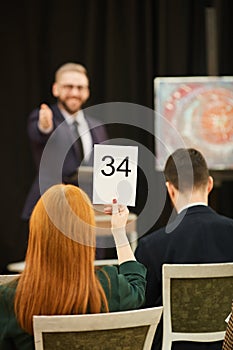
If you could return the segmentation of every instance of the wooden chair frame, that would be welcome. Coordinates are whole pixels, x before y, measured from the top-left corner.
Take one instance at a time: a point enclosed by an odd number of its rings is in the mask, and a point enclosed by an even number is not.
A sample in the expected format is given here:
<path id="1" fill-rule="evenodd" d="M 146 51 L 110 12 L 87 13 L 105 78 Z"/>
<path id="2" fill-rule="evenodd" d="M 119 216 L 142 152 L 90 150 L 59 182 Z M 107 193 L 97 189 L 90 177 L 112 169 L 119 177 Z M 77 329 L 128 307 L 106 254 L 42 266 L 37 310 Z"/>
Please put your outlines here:
<path id="1" fill-rule="evenodd" d="M 214 263 L 212 264 L 164 264 L 162 269 L 163 279 L 163 308 L 164 306 L 163 315 L 163 341 L 162 350 L 170 350 L 172 346 L 172 341 L 182 341 L 211 342 L 223 340 L 225 333 L 225 329 L 219 329 L 219 331 L 197 332 L 198 331 L 185 333 L 181 331 L 179 332 L 173 330 L 173 316 L 172 311 L 174 308 L 172 304 L 172 281 L 180 279 L 179 283 L 184 279 L 194 281 L 198 279 L 204 279 L 207 283 L 214 279 L 220 279 L 227 278 L 228 287 L 230 284 L 231 290 L 228 288 L 224 294 L 225 299 L 229 302 L 229 312 L 222 310 L 226 307 L 225 303 L 223 308 L 223 303 L 221 299 L 223 296 L 219 291 L 214 290 L 211 296 L 213 298 L 212 305 L 217 305 L 218 309 L 218 315 L 221 315 L 223 319 L 222 322 L 224 325 L 224 321 L 230 311 L 232 299 L 233 281 L 233 263 Z M 196 300 L 195 299 L 195 295 L 189 295 L 190 303 L 190 308 L 195 307 Z M 203 290 L 199 290 L 199 297 L 201 294 Z M 203 304 L 207 301 L 203 298 L 202 302 Z M 197 324 L 201 324 L 201 320 L 198 320 Z M 182 309 L 182 304 L 178 306 Z M 209 299 L 207 303 L 211 303 Z M 219 284 L 221 284 L 219 280 Z"/>
<path id="2" fill-rule="evenodd" d="M 35 344 L 35 350 L 45 350 L 43 339 L 45 333 L 50 333 L 57 332 L 55 333 L 86 332 L 85 336 L 90 338 L 89 335 L 91 331 L 102 331 L 111 330 L 108 337 L 111 337 L 114 330 L 119 329 L 123 331 L 126 329 L 133 327 L 147 327 L 144 343 L 142 349 L 146 350 L 150 349 L 152 344 L 154 335 L 162 314 L 163 307 L 153 307 L 153 308 L 116 312 L 93 314 L 78 315 L 52 316 L 33 316 L 33 324 Z M 93 348 L 98 349 L 98 341 L 101 342 L 100 338 L 96 336 L 93 344 L 89 344 L 87 350 Z M 109 344 L 100 343 L 101 349 L 109 349 Z M 127 344 L 127 349 L 133 349 L 131 343 Z M 75 349 L 77 345 L 73 344 L 74 347 L 68 349 L 70 350 Z M 119 344 L 121 344 L 121 339 L 119 339 Z"/>
<path id="3" fill-rule="evenodd" d="M 7 275 L 0 275 L 0 285 L 5 284 L 12 281 L 13 280 L 19 276 L 19 274 L 11 274 Z"/>

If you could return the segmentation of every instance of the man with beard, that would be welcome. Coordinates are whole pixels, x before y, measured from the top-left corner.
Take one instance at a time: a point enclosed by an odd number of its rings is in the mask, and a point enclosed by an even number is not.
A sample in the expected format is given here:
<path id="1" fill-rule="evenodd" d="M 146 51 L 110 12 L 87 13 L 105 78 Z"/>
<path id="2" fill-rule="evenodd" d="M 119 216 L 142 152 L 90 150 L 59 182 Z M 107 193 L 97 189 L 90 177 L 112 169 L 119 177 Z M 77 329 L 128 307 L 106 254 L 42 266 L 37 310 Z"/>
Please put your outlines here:
<path id="1" fill-rule="evenodd" d="M 36 165 L 37 175 L 32 185 L 28 195 L 23 209 L 22 216 L 23 220 L 29 220 L 32 211 L 41 194 L 51 186 L 57 183 L 70 183 L 78 185 L 78 181 L 77 170 L 80 165 L 85 166 L 92 166 L 93 158 L 92 159 L 93 145 L 97 143 L 102 143 L 108 139 L 107 133 L 105 127 L 100 122 L 86 114 L 82 107 L 90 96 L 89 81 L 86 68 L 80 64 L 69 62 L 62 65 L 55 73 L 55 80 L 52 86 L 52 94 L 57 100 L 56 104 L 49 106 L 44 103 L 30 113 L 28 121 L 28 133 L 31 145 L 33 157 Z"/>

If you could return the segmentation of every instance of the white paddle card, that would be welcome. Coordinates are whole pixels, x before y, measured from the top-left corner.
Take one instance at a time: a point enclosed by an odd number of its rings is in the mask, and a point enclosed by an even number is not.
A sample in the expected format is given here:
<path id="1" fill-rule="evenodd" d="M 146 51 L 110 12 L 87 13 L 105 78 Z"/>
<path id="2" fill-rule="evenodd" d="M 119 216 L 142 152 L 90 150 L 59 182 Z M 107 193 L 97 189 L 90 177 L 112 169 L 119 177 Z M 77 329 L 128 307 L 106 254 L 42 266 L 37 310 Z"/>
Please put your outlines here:
<path id="1" fill-rule="evenodd" d="M 137 179 L 137 170 L 138 150 L 137 146 L 104 145 L 96 144 L 95 143 L 94 148 L 93 184 L 93 204 L 111 204 L 113 198 L 116 198 L 119 204 L 135 206 Z"/>

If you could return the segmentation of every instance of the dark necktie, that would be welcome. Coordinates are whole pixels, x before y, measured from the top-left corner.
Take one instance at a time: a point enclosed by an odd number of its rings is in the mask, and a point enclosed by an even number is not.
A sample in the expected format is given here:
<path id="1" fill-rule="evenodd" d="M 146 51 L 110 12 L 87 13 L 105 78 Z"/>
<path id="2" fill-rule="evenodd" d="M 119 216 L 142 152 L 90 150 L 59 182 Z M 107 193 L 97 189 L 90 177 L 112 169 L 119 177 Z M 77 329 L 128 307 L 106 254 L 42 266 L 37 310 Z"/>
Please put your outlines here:
<path id="1" fill-rule="evenodd" d="M 78 123 L 75 119 L 72 125 L 73 126 L 73 130 L 76 140 L 75 142 L 77 147 L 78 152 L 80 157 L 80 163 L 83 160 L 84 156 L 84 154 L 83 147 L 80 135 L 78 129 Z"/>

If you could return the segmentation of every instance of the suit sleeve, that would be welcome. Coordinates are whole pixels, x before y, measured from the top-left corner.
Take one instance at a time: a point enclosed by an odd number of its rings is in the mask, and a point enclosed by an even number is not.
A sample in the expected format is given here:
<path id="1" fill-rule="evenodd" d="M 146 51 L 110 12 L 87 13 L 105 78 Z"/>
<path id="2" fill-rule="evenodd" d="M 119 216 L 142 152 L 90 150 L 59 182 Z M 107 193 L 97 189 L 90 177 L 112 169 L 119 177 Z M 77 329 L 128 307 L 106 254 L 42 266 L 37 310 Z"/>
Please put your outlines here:
<path id="1" fill-rule="evenodd" d="M 39 109 L 37 108 L 38 109 L 34 109 L 30 114 L 28 118 L 28 122 L 27 127 L 28 134 L 30 141 L 39 144 L 45 144 L 49 138 L 52 133 L 53 129 L 51 132 L 47 133 L 43 133 L 39 130 L 38 126 L 39 116 Z"/>
<path id="2" fill-rule="evenodd" d="M 159 252 L 155 248 L 147 239 L 140 239 L 135 252 L 135 256 L 138 261 L 144 265 L 147 269 L 146 280 L 147 280 L 146 293 L 145 307 L 162 306 L 162 293 L 161 270 L 161 264 L 159 256 Z"/>
<path id="3" fill-rule="evenodd" d="M 146 270 L 145 266 L 136 261 L 129 261 L 121 264 L 118 268 L 114 266 L 106 266 L 99 271 L 99 278 L 102 285 L 105 291 L 108 300 L 109 306 L 109 311 L 117 311 L 135 309 L 142 307 L 145 301 L 146 275 Z"/>

